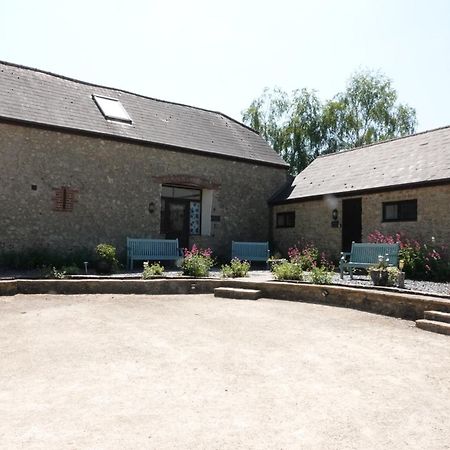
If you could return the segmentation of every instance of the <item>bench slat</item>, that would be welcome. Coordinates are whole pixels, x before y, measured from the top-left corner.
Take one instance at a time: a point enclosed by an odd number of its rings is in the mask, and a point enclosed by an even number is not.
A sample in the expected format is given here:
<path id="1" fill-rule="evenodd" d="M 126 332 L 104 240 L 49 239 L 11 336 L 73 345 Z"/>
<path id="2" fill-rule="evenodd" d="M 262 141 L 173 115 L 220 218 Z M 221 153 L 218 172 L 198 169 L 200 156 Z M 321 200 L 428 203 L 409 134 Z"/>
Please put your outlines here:
<path id="1" fill-rule="evenodd" d="M 240 260 L 255 261 L 267 261 L 270 254 L 268 242 L 244 242 L 232 241 L 232 258 L 239 258 Z"/>
<path id="2" fill-rule="evenodd" d="M 135 260 L 176 260 L 181 256 L 178 240 L 156 239 L 127 238 L 127 264 L 132 271 L 133 269 L 133 264 Z"/>
<path id="3" fill-rule="evenodd" d="M 398 262 L 399 244 L 367 243 L 352 243 L 351 253 L 342 253 L 340 264 L 340 275 L 343 279 L 343 273 L 345 269 L 349 269 L 351 279 L 353 276 L 352 268 L 368 268 L 379 263 L 379 255 L 389 259 L 388 264 L 390 266 L 397 266 Z M 346 260 L 346 256 L 349 256 L 349 261 Z"/>

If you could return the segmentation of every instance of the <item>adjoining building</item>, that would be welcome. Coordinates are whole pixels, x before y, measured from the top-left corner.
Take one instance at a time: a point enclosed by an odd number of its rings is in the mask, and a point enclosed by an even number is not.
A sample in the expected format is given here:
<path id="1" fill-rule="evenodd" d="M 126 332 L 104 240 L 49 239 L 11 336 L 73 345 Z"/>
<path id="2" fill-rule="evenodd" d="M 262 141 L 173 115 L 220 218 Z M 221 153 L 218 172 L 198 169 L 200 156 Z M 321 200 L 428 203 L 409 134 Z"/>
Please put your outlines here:
<path id="1" fill-rule="evenodd" d="M 352 242 L 366 242 L 369 234 L 376 230 L 386 234 L 402 233 L 407 236 L 430 242 L 433 237 L 440 244 L 450 244 L 450 126 L 334 154 L 319 157 L 296 177 L 282 192 L 272 199 L 273 211 L 273 237 L 275 246 L 283 252 L 300 240 L 312 242 L 336 257 L 341 250 L 348 251 Z"/>
<path id="2" fill-rule="evenodd" d="M 120 90 L 88 83 L 24 66 L 0 62 L 0 154 L 1 176 L 0 203 L 0 251 L 19 251 L 32 248 L 49 248 L 66 252 L 82 248 L 92 248 L 100 242 L 112 243 L 123 253 L 127 237 L 146 238 L 178 238 L 181 246 L 186 247 L 196 243 L 204 247 L 210 247 L 219 255 L 228 256 L 232 240 L 267 241 L 270 235 L 270 211 L 267 201 L 287 181 L 287 165 L 255 131 L 221 113 L 155 99 Z"/>

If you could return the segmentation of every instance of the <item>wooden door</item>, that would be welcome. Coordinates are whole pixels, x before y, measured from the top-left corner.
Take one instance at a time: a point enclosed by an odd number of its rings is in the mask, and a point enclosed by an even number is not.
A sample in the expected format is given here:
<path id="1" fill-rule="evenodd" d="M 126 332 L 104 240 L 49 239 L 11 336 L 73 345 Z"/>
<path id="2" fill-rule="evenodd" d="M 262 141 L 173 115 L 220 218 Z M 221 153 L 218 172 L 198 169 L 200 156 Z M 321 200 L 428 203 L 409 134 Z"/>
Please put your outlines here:
<path id="1" fill-rule="evenodd" d="M 362 205 L 361 198 L 354 199 L 343 200 L 342 205 L 342 251 L 346 252 L 350 252 L 352 242 L 361 242 L 362 238 Z"/>
<path id="2" fill-rule="evenodd" d="M 165 223 L 165 233 L 167 239 L 178 239 L 180 248 L 187 248 L 189 245 L 189 209 L 190 203 L 189 201 L 170 199 L 165 199 L 165 215 L 164 219 Z"/>

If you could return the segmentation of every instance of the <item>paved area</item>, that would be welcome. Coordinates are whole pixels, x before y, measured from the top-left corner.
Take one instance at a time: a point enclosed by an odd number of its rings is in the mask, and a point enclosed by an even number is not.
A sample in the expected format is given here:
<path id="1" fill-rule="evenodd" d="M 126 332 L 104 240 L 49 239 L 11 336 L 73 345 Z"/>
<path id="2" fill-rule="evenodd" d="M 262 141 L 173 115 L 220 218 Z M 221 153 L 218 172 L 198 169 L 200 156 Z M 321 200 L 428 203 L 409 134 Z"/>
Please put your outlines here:
<path id="1" fill-rule="evenodd" d="M 6 449 L 327 449 L 450 449 L 450 342 L 449 337 L 417 330 L 411 322 L 340 308 L 264 299 L 253 301 L 217 299 L 210 295 L 180 296 L 132 296 L 98 295 L 92 296 L 19 295 L 0 298 L 0 447 Z"/>

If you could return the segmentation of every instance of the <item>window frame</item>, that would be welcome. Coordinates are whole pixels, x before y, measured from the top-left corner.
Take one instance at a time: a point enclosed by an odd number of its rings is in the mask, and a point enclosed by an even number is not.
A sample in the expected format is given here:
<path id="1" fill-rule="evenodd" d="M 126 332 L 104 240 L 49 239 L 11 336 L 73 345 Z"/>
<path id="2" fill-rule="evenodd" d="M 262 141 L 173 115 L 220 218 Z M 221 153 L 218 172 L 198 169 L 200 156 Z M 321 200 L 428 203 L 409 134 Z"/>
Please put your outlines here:
<path id="1" fill-rule="evenodd" d="M 404 200 L 384 202 L 382 204 L 382 222 L 410 222 L 417 221 L 418 210 L 417 199 L 410 199 L 408 200 Z M 397 217 L 393 218 L 386 218 L 387 207 L 393 205 L 397 206 Z M 407 204 L 409 208 L 412 204 L 414 208 L 414 214 L 409 216 L 408 217 L 409 209 L 404 209 Z"/>
<path id="2" fill-rule="evenodd" d="M 161 204 L 160 233 L 167 233 L 165 217 L 163 218 L 163 214 L 165 216 L 165 200 L 174 200 L 188 204 L 189 218 L 189 222 L 190 224 L 191 202 L 200 203 L 199 228 L 199 233 L 192 234 L 189 227 L 189 236 L 201 236 L 202 234 L 203 200 L 203 190 L 199 188 L 195 187 L 189 187 L 180 185 L 162 184 L 161 187 Z M 185 190 L 198 191 L 199 195 L 199 199 L 193 199 L 184 197 L 169 196 L 163 194 L 163 187 L 177 189 L 177 188 Z"/>
<path id="3" fill-rule="evenodd" d="M 132 125 L 133 122 L 131 117 L 128 112 L 125 108 L 120 100 L 102 95 L 93 94 L 92 98 L 100 111 L 106 120 L 127 124 Z M 107 110 L 103 107 L 107 107 L 107 103 L 102 103 L 102 99 L 111 102 L 116 102 L 119 106 L 123 115 L 121 116 L 116 115 L 112 114 L 108 114 Z"/>
<path id="4" fill-rule="evenodd" d="M 277 211 L 275 220 L 276 228 L 295 228 L 295 211 L 284 211 L 282 212 L 278 212 Z"/>

